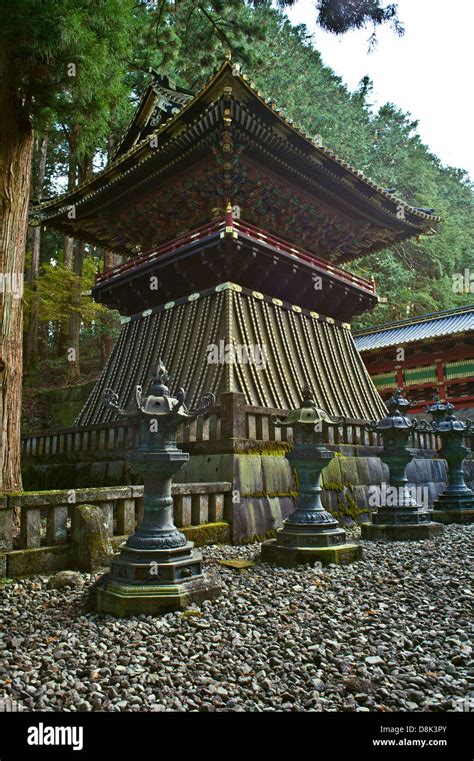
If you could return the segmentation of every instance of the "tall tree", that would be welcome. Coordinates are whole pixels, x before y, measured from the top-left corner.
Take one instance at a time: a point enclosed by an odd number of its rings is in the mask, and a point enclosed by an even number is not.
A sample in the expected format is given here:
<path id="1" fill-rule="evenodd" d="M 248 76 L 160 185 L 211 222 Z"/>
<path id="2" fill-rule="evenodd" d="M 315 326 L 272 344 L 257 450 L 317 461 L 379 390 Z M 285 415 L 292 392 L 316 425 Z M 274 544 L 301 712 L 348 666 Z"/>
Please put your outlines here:
<path id="1" fill-rule="evenodd" d="M 39 357 L 38 344 L 38 308 L 39 310 L 38 298 L 34 298 L 31 303 L 28 322 L 28 329 L 25 344 L 25 361 L 28 368 L 32 369 L 36 366 Z M 30 288 L 34 291 L 36 290 L 40 267 L 41 227 L 38 225 L 31 229 L 31 261 L 28 276 L 28 281 Z M 47 134 L 43 133 L 37 139 L 38 166 L 35 179 L 35 196 L 40 202 L 43 194 L 43 187 L 46 171 L 47 148 L 48 138 Z"/>
<path id="2" fill-rule="evenodd" d="M 27 215 L 30 192 L 34 126 L 51 120 L 69 109 L 73 96 L 89 109 L 90 130 L 103 133 L 112 104 L 122 97 L 126 58 L 131 48 L 133 0 L 103 0 L 99 2 L 63 0 L 58 8 L 57 0 L 44 0 L 40 4 L 34 0 L 0 0 L 0 112 L 2 116 L 2 129 L 0 139 L 0 197 L 1 219 L 0 244 L 0 273 L 2 280 L 2 299 L 0 313 L 0 491 L 21 489 L 20 448 L 21 384 L 22 380 L 22 332 L 23 314 L 20 282 L 23 278 Z"/>

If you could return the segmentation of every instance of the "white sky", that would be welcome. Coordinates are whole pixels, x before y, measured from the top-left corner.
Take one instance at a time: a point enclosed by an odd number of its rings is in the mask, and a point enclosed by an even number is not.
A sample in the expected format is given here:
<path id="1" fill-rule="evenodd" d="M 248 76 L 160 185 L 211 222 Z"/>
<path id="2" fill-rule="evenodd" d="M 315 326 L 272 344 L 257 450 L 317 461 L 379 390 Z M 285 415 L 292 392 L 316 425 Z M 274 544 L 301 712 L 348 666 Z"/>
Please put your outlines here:
<path id="1" fill-rule="evenodd" d="M 377 107 L 389 101 L 419 120 L 418 131 L 423 141 L 445 164 L 466 169 L 474 179 L 474 125 L 473 86 L 474 64 L 473 56 L 474 40 L 474 0 L 397 0 L 400 21 L 405 25 L 405 36 L 399 37 L 387 26 L 377 27 L 378 45 L 372 53 L 367 52 L 367 43 L 372 27 L 336 36 L 322 31 L 314 22 L 316 15 L 314 0 L 299 0 L 287 13 L 293 24 L 305 23 L 314 36 L 315 47 L 321 54 L 324 63 L 332 68 L 343 80 L 350 90 L 355 90 L 363 76 L 368 75 L 375 85 L 369 100 Z"/>

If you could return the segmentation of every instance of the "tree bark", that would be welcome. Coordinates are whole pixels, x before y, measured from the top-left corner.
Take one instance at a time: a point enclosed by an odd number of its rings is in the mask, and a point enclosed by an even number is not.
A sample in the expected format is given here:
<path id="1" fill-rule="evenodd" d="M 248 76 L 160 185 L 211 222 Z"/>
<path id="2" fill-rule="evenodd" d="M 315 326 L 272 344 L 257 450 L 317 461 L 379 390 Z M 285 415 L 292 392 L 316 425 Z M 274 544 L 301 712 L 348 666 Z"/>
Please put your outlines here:
<path id="1" fill-rule="evenodd" d="M 70 149 L 69 165 L 68 170 L 68 185 L 67 187 L 68 193 L 72 192 L 76 186 L 77 174 L 77 163 L 74 154 L 74 142 L 77 132 L 77 128 L 75 125 L 68 140 Z M 63 358 L 65 357 L 70 348 L 69 333 L 70 333 L 69 320 L 58 323 L 57 356 Z M 74 238 L 66 235 L 64 238 L 64 267 L 70 270 L 74 270 Z"/>
<path id="2" fill-rule="evenodd" d="M 78 287 L 72 296 L 74 305 L 78 311 L 74 311 L 69 318 L 68 337 L 69 341 L 68 350 L 68 360 L 67 381 L 68 385 L 79 381 L 81 375 L 80 368 L 80 336 L 81 316 L 79 312 L 82 295 L 82 285 L 83 265 L 85 253 L 85 246 L 84 241 L 80 240 L 76 244 L 74 257 L 73 268 L 74 273 L 79 277 Z M 87 156 L 83 158 L 78 167 L 78 179 L 80 184 L 86 181 L 92 174 L 93 161 L 91 156 Z"/>
<path id="3" fill-rule="evenodd" d="M 109 327 L 111 329 L 113 321 L 111 317 L 110 313 L 106 313 L 102 319 L 104 330 L 101 331 L 99 335 L 99 345 L 102 365 L 105 363 L 112 350 L 113 342 L 113 338 L 111 332 L 108 332 Z M 114 251 L 105 249 L 103 257 L 104 270 L 110 269 L 116 265 L 118 259 Z"/>
<path id="4" fill-rule="evenodd" d="M 39 357 L 38 341 L 39 309 L 39 301 L 37 296 L 34 296 L 31 302 L 28 325 L 28 330 L 25 347 L 25 368 L 28 372 L 37 365 Z M 31 265 L 29 271 L 29 280 L 32 290 L 36 292 L 40 265 L 41 235 L 41 226 L 37 225 L 31 229 L 32 251 Z M 39 159 L 38 172 L 34 194 L 36 199 L 40 202 L 43 192 L 43 186 L 46 168 L 47 148 L 47 136 L 41 136 L 39 147 Z"/>
<path id="5" fill-rule="evenodd" d="M 67 383 L 70 384 L 77 382 L 80 378 L 80 335 L 81 317 L 80 313 L 75 311 L 70 315 L 69 320 L 68 341 L 69 343 L 68 348 Z M 78 241 L 75 249 L 74 264 L 74 272 L 80 279 L 75 292 L 71 294 L 72 304 L 78 311 L 79 309 L 82 296 L 82 289 L 81 284 L 82 280 L 85 245 L 83 241 Z"/>
<path id="6" fill-rule="evenodd" d="M 77 132 L 77 128 L 74 127 L 69 143 L 71 152 L 70 156 L 68 172 L 68 188 L 67 186 L 68 193 L 72 192 L 76 186 L 77 174 L 77 169 L 76 160 L 73 153 L 74 138 Z M 64 239 L 64 266 L 71 270 L 73 269 L 74 257 L 74 238 L 66 235 Z"/>
<path id="7" fill-rule="evenodd" d="M 33 147 L 33 135 L 26 104 L 20 102 L 17 93 L 11 85 L 11 65 L 8 44 L 0 48 L 0 112 L 2 116 L 2 128 L 0 132 L 0 197 L 1 219 L 0 258 L 1 293 L 0 314 L 0 419 L 1 427 L 0 450 L 0 491 L 7 492 L 21 490 L 20 440 L 23 349 L 22 345 L 23 311 L 22 292 L 28 207 L 31 177 L 31 166 Z"/>

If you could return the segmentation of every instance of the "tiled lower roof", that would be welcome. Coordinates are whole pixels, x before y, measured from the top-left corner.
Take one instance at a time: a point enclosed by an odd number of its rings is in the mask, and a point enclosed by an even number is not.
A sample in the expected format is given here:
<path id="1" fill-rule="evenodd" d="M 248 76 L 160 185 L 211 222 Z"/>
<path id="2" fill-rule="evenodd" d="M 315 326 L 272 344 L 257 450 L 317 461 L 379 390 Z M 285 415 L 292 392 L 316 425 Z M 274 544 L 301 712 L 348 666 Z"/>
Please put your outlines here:
<path id="1" fill-rule="evenodd" d="M 355 343 L 358 350 L 362 352 L 393 346 L 401 346 L 405 344 L 450 335 L 469 332 L 474 330 L 474 304 L 455 309 L 432 313 L 396 322 L 388 323 L 377 327 L 360 330 L 353 332 Z"/>
<path id="2" fill-rule="evenodd" d="M 242 287 L 233 283 L 224 283 L 201 293 L 196 293 L 125 319 L 119 337 L 102 375 L 76 421 L 75 425 L 91 425 L 107 422 L 115 418 L 115 413 L 103 404 L 103 391 L 109 386 L 117 392 L 122 406 L 131 405 L 137 384 L 145 387 L 157 357 L 162 358 L 169 372 L 172 392 L 181 386 L 186 390 L 189 406 L 195 406 L 205 391 L 211 391 L 217 395 L 226 391 L 243 392 L 249 405 L 285 410 L 299 406 L 301 386 L 307 381 L 313 390 L 316 402 L 333 415 L 343 415 L 355 419 L 378 419 L 387 412 L 357 351 L 348 325 Z M 266 360 L 262 368 L 251 362 L 229 363 L 208 363 L 208 346 L 218 346 L 265 346 Z"/>

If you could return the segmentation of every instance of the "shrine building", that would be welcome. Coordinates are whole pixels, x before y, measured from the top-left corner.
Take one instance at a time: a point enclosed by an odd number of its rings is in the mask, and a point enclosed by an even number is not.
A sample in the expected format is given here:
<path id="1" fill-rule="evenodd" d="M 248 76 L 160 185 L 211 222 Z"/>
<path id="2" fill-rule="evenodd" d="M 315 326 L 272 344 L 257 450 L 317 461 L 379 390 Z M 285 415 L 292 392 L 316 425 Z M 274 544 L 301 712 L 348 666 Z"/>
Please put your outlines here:
<path id="1" fill-rule="evenodd" d="M 124 256 L 123 263 L 97 275 L 91 296 L 98 302 L 121 312 L 122 330 L 101 376 L 71 429 L 30 437 L 24 448 L 25 465 L 54 478 L 41 483 L 65 488 L 72 482 L 93 485 L 133 483 L 125 457 L 137 438 L 102 400 L 105 388 L 114 388 L 123 406 L 131 405 L 137 384 L 145 387 L 159 357 L 169 371 L 171 392 L 183 386 L 189 406 L 195 406 L 207 390 L 218 398 L 210 415 L 178 433 L 178 441 L 192 456 L 180 475 L 185 482 L 229 481 L 238 498 L 229 508 L 231 521 L 244 523 L 250 533 L 264 534 L 291 511 L 293 481 L 284 455 L 292 433 L 273 426 L 273 416 L 299 406 L 301 388 L 308 383 L 318 405 L 332 415 L 344 415 L 348 420 L 332 443 L 367 444 L 362 424 L 385 415 L 386 409 L 353 341 L 349 321 L 378 304 L 373 282 L 351 274 L 348 266 L 353 260 L 421 234 L 432 234 L 439 218 L 411 206 L 367 178 L 286 118 L 274 103 L 264 98 L 228 59 L 196 95 L 155 74 L 122 141 L 107 167 L 74 191 L 36 206 L 33 213 L 37 223 Z"/>
<path id="2" fill-rule="evenodd" d="M 458 415 L 469 416 L 474 408 L 474 305 L 470 305 L 419 316 L 353 332 L 355 343 L 376 387 L 384 399 L 389 396 L 394 387 L 399 387 L 412 401 L 411 414 L 421 414 L 436 394 L 442 399 L 455 405 Z"/>

